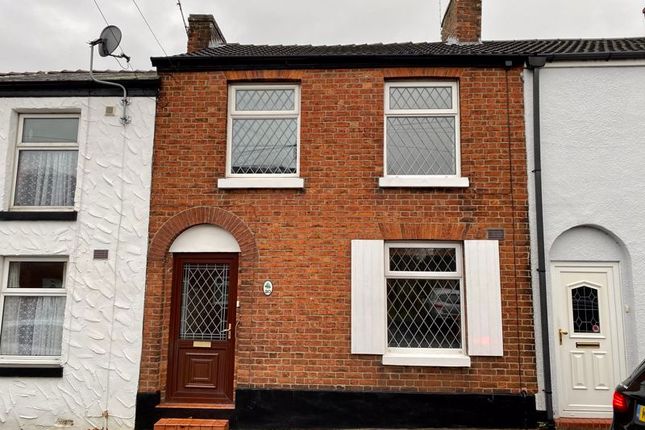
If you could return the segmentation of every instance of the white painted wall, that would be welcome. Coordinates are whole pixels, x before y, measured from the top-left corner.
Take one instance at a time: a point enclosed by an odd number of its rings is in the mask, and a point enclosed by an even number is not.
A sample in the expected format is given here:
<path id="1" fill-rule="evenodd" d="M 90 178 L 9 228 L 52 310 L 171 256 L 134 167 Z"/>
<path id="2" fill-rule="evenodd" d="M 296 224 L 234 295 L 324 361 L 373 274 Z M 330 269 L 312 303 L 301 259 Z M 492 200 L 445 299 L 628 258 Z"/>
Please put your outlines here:
<path id="1" fill-rule="evenodd" d="M 155 99 L 146 97 L 133 97 L 127 111 L 133 122 L 125 128 L 119 122 L 119 115 L 104 117 L 105 106 L 113 106 L 120 112 L 119 98 L 114 97 L 0 98 L 0 206 L 6 211 L 12 183 L 12 157 L 16 138 L 17 112 L 55 112 L 64 108 L 80 111 L 78 173 L 75 199 L 79 217 L 76 222 L 9 221 L 0 222 L 0 256 L 68 256 L 67 293 L 62 354 L 64 373 L 62 378 L 34 378 L 0 377 L 0 427 L 10 429 L 38 429 L 58 427 L 81 429 L 104 428 L 112 430 L 133 428 L 134 423 L 141 345 L 154 120 Z M 98 249 L 109 249 L 109 260 L 93 260 L 92 251 Z M 64 420 L 73 420 L 73 426 L 60 425 Z"/>
<path id="2" fill-rule="evenodd" d="M 569 259 L 596 259 L 602 261 L 620 255 L 622 303 L 630 308 L 622 316 L 624 321 L 627 368 L 631 369 L 645 357 L 645 216 L 645 108 L 645 61 L 613 62 L 561 63 L 548 64 L 540 71 L 543 193 L 546 255 L 548 260 L 566 259 L 564 248 L 570 248 Z M 539 313 L 534 186 L 533 137 L 532 72 L 525 71 L 525 89 L 530 208 L 531 242 L 533 276 L 538 374 L 541 393 L 544 381 Z M 592 235 L 592 229 L 575 229 L 553 248 L 556 239 L 570 228 L 589 224 L 607 233 L 606 237 Z M 558 417 L 558 393 L 554 390 L 554 409 Z M 544 399 L 542 393 L 538 397 L 538 409 L 544 409 Z M 557 332 L 551 317 L 549 325 L 552 334 Z M 556 344 L 551 345 L 551 363 L 555 363 L 553 352 Z M 548 309 L 552 309 L 550 291 Z M 608 247 L 599 246 L 607 240 Z M 591 243 L 598 245 L 591 251 Z M 552 386 L 558 387 L 555 378 Z"/>

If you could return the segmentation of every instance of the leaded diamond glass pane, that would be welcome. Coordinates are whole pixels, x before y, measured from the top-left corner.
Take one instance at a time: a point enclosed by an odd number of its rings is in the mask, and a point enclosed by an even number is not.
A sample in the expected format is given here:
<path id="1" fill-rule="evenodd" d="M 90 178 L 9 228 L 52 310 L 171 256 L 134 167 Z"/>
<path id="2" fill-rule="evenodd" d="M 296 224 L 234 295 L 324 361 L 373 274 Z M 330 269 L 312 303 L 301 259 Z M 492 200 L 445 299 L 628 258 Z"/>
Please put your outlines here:
<path id="1" fill-rule="evenodd" d="M 387 279 L 387 306 L 388 346 L 400 348 L 461 348 L 461 324 L 460 281 L 456 279 Z"/>
<path id="2" fill-rule="evenodd" d="M 389 271 L 419 272 L 457 272 L 456 248 L 397 248 L 389 248 Z"/>
<path id="3" fill-rule="evenodd" d="M 392 175 L 456 175 L 456 148 L 455 117 L 420 117 L 408 116 L 406 117 L 387 117 L 387 174 Z"/>
<path id="4" fill-rule="evenodd" d="M 231 168 L 232 174 L 279 174 L 296 173 L 297 155 L 297 119 L 293 118 L 286 119 L 233 119 Z"/>
<path id="5" fill-rule="evenodd" d="M 235 102 L 236 110 L 241 111 L 293 111 L 295 104 L 295 89 L 237 89 L 235 92 L 236 98 Z"/>
<path id="6" fill-rule="evenodd" d="M 572 302 L 573 320 L 574 332 L 579 333 L 600 333 L 600 324 L 598 300 L 598 289 L 583 286 L 572 289 Z"/>
<path id="7" fill-rule="evenodd" d="M 444 109 L 452 109 L 452 87 L 390 87 L 390 109 L 411 110 Z"/>
<path id="8" fill-rule="evenodd" d="M 227 336 L 228 284 L 229 266 L 225 264 L 208 264 L 184 263 L 183 275 L 180 338 L 184 340 L 225 340 Z"/>

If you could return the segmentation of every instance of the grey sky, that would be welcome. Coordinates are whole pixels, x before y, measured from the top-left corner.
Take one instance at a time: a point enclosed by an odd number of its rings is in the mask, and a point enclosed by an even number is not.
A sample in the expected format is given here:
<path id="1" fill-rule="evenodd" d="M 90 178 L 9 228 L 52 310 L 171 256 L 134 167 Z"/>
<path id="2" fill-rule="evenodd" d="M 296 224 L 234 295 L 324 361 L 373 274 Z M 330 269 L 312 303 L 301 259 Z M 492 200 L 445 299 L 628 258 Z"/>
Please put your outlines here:
<path id="1" fill-rule="evenodd" d="M 122 47 L 132 58 L 131 66 L 135 69 L 151 69 L 149 57 L 164 55 L 136 8 L 136 1 L 166 52 L 172 54 L 185 51 L 186 38 L 176 0 L 0 0 L 0 71 L 71 70 L 89 68 L 89 50 L 87 42 L 97 37 L 105 24 L 94 2 L 98 3 L 109 23 L 119 26 L 123 33 Z M 319 44 L 433 41 L 438 40 L 441 8 L 445 8 L 448 0 L 203 0 L 181 0 L 186 16 L 191 13 L 208 13 L 214 15 L 229 42 L 264 44 Z M 645 21 L 641 13 L 645 0 L 483 0 L 483 25 L 482 38 L 487 39 L 622 37 L 645 36 Z M 95 69 L 119 69 L 117 62 L 109 58 L 97 58 Z"/>

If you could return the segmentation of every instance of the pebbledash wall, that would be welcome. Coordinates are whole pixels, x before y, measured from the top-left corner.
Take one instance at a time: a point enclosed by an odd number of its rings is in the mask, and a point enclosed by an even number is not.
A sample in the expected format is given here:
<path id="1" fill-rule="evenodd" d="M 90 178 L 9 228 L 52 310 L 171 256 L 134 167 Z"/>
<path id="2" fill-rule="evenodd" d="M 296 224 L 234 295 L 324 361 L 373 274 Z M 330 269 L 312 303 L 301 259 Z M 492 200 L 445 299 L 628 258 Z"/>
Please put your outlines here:
<path id="1" fill-rule="evenodd" d="M 544 219 L 544 235 L 547 269 L 549 324 L 552 333 L 551 362 L 555 363 L 557 328 L 554 318 L 549 262 L 553 260 L 618 262 L 620 269 L 620 294 L 623 306 L 621 316 L 623 321 L 627 371 L 631 371 L 645 356 L 645 276 L 645 224 L 641 215 L 645 212 L 645 179 L 642 174 L 642 167 L 645 163 L 643 140 L 645 133 L 645 90 L 642 85 L 645 75 L 645 63 L 641 60 L 614 60 L 581 62 L 561 61 L 550 63 L 540 70 L 541 142 Z M 527 70 L 525 79 L 528 162 L 529 170 L 534 166 L 533 142 L 532 73 Z M 539 385 L 543 388 L 544 378 L 539 319 L 536 322 Z M 537 268 L 536 225 L 531 222 L 533 266 Z M 534 280 L 536 315 L 539 315 L 538 280 L 537 275 Z M 554 411 L 556 417 L 560 415 L 558 390 L 554 388 Z M 535 213 L 533 193 L 533 175 L 530 174 L 531 214 Z M 541 389 L 537 398 L 539 410 L 545 407 Z M 554 387 L 558 386 L 558 374 L 554 372 Z"/>
<path id="2" fill-rule="evenodd" d="M 155 97 L 131 97 L 128 112 L 132 122 L 125 128 L 120 123 L 120 97 L 66 96 L 46 97 L 52 88 L 30 91 L 41 96 L 15 97 L 20 87 L 2 89 L 13 93 L 14 97 L 7 97 L 0 91 L 0 199 L 5 211 L 9 203 L 19 113 L 48 113 L 73 112 L 79 114 L 77 183 L 74 208 L 78 213 L 77 221 L 0 221 L 0 260 L 12 256 L 64 257 L 67 261 L 66 297 L 61 364 L 63 376 L 38 377 L 38 369 L 20 367 L 4 361 L 0 368 L 0 427 L 16 429 L 69 428 L 86 430 L 91 428 L 130 429 L 134 427 L 136 393 L 138 384 L 143 308 L 155 102 Z M 108 260 L 93 260 L 94 249 L 109 250 Z M 54 91 L 64 94 L 69 82 L 54 83 Z M 106 107 L 114 107 L 114 115 L 106 116 Z"/>
<path id="3" fill-rule="evenodd" d="M 286 389 L 338 394 L 342 392 L 440 393 L 450 402 L 449 394 L 467 393 L 486 396 L 491 405 L 496 395 L 511 394 L 532 403 L 536 385 L 531 288 L 530 284 L 522 68 L 484 67 L 365 68 L 361 69 L 220 71 L 200 72 L 160 72 L 162 92 L 157 112 L 150 227 L 151 248 L 148 266 L 139 412 L 143 422 L 159 412 L 153 407 L 162 399 L 166 386 L 172 255 L 168 250 L 175 237 L 192 225 L 215 224 L 229 230 L 240 244 L 239 300 L 235 371 L 236 395 L 258 391 L 278 393 Z M 471 367 L 385 366 L 380 356 L 350 354 L 350 241 L 356 239 L 463 241 L 467 239 L 485 239 L 487 228 L 503 228 L 506 237 L 499 242 L 502 287 L 503 357 L 472 357 Z M 383 176 L 384 86 L 387 79 L 446 79 L 459 81 L 460 103 L 462 176 L 469 177 L 469 188 L 378 188 L 378 177 Z M 237 83 L 298 82 L 301 96 L 300 173 L 305 182 L 304 189 L 217 189 L 217 179 L 225 177 L 228 86 Z M 275 291 L 268 297 L 262 294 L 262 282 L 272 279 Z M 476 422 L 501 422 L 504 414 L 489 415 Z M 419 409 L 428 414 L 433 406 L 424 402 Z M 191 409 L 192 417 L 209 411 Z"/>

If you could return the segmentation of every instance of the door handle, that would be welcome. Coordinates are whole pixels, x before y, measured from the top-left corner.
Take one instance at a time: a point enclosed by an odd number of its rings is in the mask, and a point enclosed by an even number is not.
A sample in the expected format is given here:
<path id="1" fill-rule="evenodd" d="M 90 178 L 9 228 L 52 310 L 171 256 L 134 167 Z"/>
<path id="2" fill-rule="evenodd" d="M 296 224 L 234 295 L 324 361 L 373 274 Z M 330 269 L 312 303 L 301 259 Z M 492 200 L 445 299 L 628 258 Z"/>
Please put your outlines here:
<path id="1" fill-rule="evenodd" d="M 222 332 L 226 332 L 227 334 L 227 339 L 230 340 L 232 336 L 231 333 L 232 327 L 231 323 L 228 323 L 228 327 L 227 329 L 223 329 Z"/>
<path id="2" fill-rule="evenodd" d="M 559 344 L 562 345 L 563 337 L 563 335 L 568 335 L 568 331 L 567 331 L 563 329 L 559 329 L 558 331 L 559 337 Z"/>

